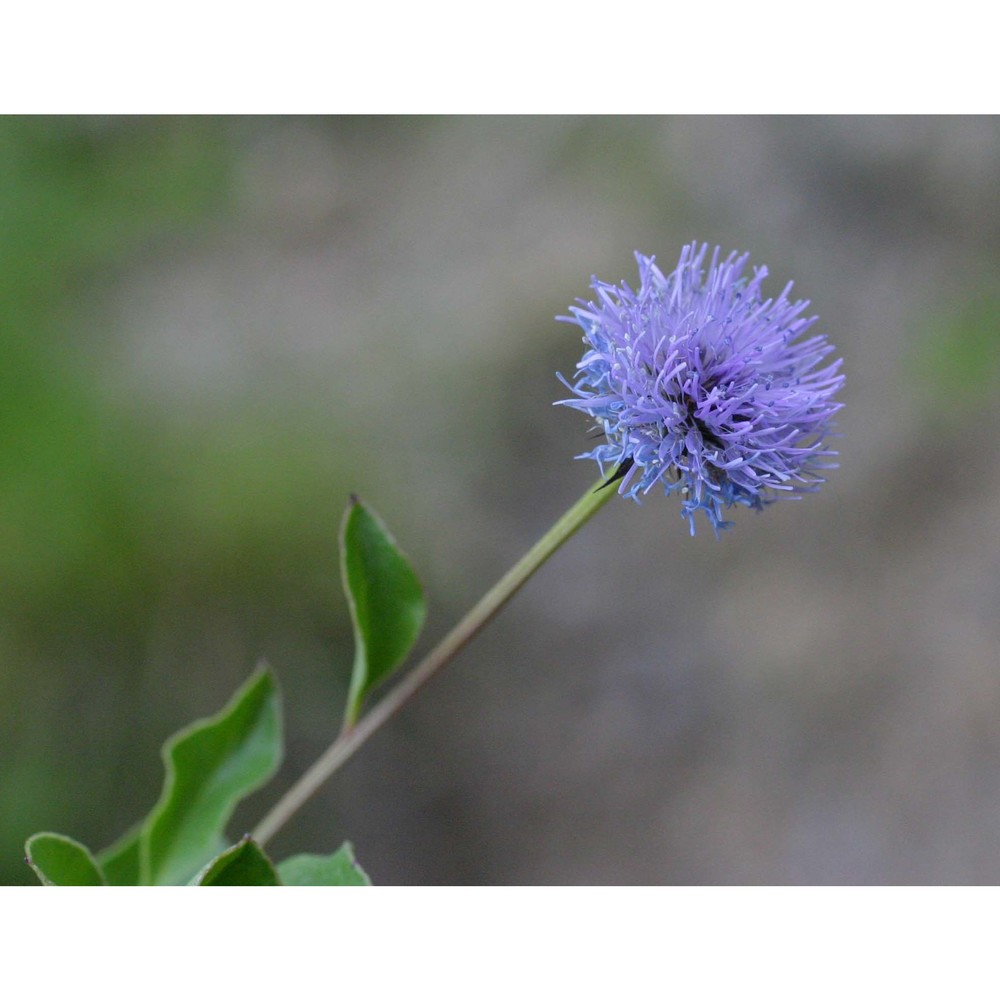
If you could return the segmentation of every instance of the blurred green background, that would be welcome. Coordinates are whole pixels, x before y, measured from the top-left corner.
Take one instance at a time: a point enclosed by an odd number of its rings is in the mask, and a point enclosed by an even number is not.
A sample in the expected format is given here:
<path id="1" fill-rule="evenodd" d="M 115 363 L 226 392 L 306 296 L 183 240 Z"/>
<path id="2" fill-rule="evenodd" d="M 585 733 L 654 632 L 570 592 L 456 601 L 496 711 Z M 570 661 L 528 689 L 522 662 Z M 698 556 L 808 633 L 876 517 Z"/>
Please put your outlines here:
<path id="1" fill-rule="evenodd" d="M 232 833 L 243 833 L 334 734 L 353 650 L 337 572 L 336 529 L 349 492 L 360 492 L 383 516 L 425 580 L 430 604 L 426 649 L 588 484 L 595 470 L 571 458 L 584 448 L 585 420 L 551 405 L 580 354 L 579 336 L 552 318 L 588 289 L 589 277 L 634 280 L 633 249 L 656 253 L 667 268 L 691 238 L 746 250 L 772 270 L 771 292 L 793 277 L 846 362 L 841 468 L 817 497 L 736 516 L 739 525 L 718 543 L 707 530 L 691 540 L 673 502 L 613 505 L 542 572 L 498 621 L 274 841 L 275 853 L 331 850 L 347 836 L 376 883 L 997 882 L 1000 870 L 1000 464 L 993 431 L 1000 415 L 1000 127 L 994 118 L 0 118 L 0 861 L 4 883 L 31 883 L 21 844 L 35 830 L 57 829 L 101 849 L 143 813 L 160 792 L 159 744 L 178 727 L 218 709 L 263 655 L 285 688 L 289 755 L 279 780 L 240 809 Z"/>

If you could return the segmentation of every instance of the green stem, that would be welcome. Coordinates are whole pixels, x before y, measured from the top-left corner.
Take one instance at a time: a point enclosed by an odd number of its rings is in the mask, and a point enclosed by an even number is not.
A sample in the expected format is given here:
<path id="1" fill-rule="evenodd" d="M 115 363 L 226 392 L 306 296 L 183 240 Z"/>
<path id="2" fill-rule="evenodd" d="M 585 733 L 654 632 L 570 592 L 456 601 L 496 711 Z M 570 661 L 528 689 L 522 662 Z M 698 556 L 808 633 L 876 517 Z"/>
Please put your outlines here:
<path id="1" fill-rule="evenodd" d="M 270 840 L 319 788 L 384 724 L 390 719 L 495 616 L 542 564 L 615 494 L 615 489 L 602 480 L 586 492 L 521 559 L 508 573 L 499 580 L 420 663 L 414 668 L 353 726 L 345 728 L 338 737 L 289 790 L 254 830 L 252 836 L 261 846 Z"/>

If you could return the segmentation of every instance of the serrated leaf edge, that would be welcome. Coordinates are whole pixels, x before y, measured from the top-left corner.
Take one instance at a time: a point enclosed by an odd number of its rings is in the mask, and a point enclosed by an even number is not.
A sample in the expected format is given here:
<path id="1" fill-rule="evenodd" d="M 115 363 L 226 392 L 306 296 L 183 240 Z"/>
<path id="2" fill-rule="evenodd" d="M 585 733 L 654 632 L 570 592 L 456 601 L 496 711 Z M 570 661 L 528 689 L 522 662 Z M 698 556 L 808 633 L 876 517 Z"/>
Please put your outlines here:
<path id="1" fill-rule="evenodd" d="M 372 883 L 370 876 L 358 862 L 355 855 L 353 845 L 350 841 L 344 841 L 336 850 L 326 855 L 307 852 L 289 856 L 275 866 L 276 870 L 281 878 L 280 868 L 290 861 L 302 858 L 315 858 L 321 861 L 329 861 L 343 852 L 348 865 L 356 871 L 362 878 L 366 886 L 371 887 Z"/>

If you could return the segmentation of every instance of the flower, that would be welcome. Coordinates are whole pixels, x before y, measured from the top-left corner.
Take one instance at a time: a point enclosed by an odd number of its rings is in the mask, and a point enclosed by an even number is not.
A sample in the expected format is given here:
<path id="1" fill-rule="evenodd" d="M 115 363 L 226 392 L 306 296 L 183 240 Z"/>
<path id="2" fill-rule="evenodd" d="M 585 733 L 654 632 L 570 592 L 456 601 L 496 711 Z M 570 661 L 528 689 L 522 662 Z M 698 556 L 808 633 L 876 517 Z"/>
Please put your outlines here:
<path id="1" fill-rule="evenodd" d="M 816 491 L 834 453 L 823 443 L 842 404 L 833 401 L 843 382 L 839 360 L 820 366 L 834 349 L 822 334 L 799 339 L 818 319 L 803 316 L 809 301 L 790 301 L 791 282 L 777 299 L 764 299 L 761 290 L 768 269 L 756 266 L 751 277 L 743 276 L 750 255 L 733 253 L 723 259 L 717 247 L 706 266 L 708 244 L 684 246 L 677 267 L 665 277 L 652 258 L 636 253 L 640 278 L 638 291 L 592 279 L 596 301 L 579 300 L 561 320 L 581 326 L 587 347 L 573 383 L 558 375 L 577 398 L 557 402 L 592 415 L 606 440 L 578 458 L 595 459 L 610 483 L 620 480 L 619 493 L 637 500 L 660 482 L 666 494 L 679 493 L 694 535 L 696 511 L 703 511 L 716 532 L 732 525 L 721 518 L 723 509 L 738 504 L 758 510 L 777 498 Z"/>

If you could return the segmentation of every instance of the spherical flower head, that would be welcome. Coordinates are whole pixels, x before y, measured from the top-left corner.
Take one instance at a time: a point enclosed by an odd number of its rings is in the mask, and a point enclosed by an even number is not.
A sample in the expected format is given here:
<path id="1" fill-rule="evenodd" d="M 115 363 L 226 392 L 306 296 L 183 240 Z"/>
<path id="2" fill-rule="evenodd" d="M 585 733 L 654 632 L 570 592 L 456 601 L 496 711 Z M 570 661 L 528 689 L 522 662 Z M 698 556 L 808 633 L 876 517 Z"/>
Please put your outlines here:
<path id="1" fill-rule="evenodd" d="M 611 483 L 620 479 L 619 492 L 636 500 L 661 483 L 666 494 L 678 493 L 694 534 L 696 512 L 703 511 L 716 533 L 732 525 L 721 517 L 724 509 L 737 504 L 759 510 L 777 498 L 815 491 L 835 452 L 824 444 L 839 404 L 833 399 L 843 382 L 839 361 L 822 364 L 834 350 L 822 335 L 801 338 L 818 318 L 802 316 L 810 303 L 790 300 L 791 282 L 777 299 L 764 299 L 761 288 L 768 271 L 763 265 L 744 276 L 750 254 L 732 253 L 723 260 L 717 247 L 708 259 L 708 246 L 691 244 L 683 248 L 676 268 L 665 277 L 652 258 L 638 254 L 639 290 L 592 280 L 596 301 L 579 300 L 561 320 L 581 326 L 586 346 L 573 383 L 559 376 L 576 398 L 558 401 L 593 416 L 604 440 L 579 458 L 595 459 Z"/>

